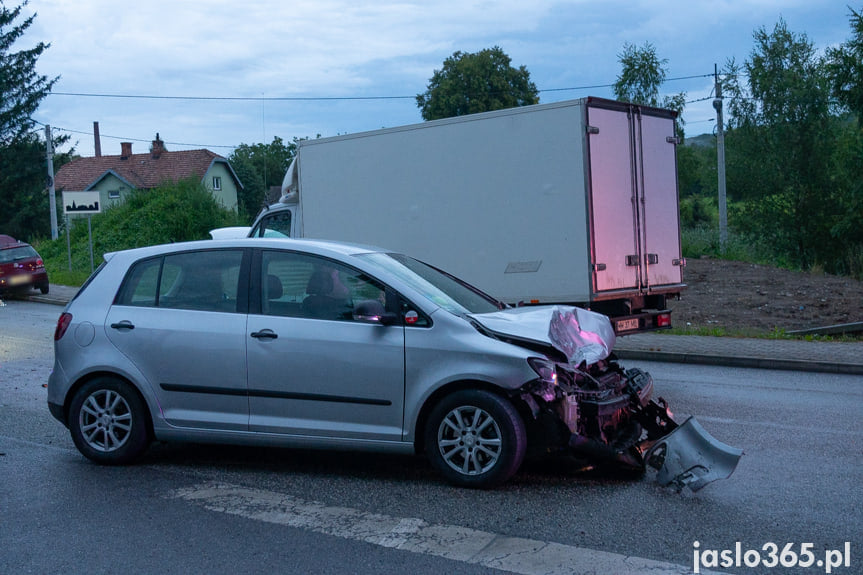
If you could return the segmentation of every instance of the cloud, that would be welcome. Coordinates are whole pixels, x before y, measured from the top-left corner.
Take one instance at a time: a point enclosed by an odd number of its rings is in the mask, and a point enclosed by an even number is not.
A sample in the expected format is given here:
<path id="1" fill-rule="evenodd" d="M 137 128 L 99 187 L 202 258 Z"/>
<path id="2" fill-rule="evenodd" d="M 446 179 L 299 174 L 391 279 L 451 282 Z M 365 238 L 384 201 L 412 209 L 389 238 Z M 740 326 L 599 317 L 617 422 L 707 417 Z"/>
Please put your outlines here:
<path id="1" fill-rule="evenodd" d="M 379 62 L 395 59 L 416 58 L 439 62 L 440 52 L 456 50 L 468 38 L 533 29 L 556 3 L 494 2 L 350 2 L 341 0 L 261 1 L 234 2 L 193 0 L 181 2 L 157 0 L 131 4 L 105 0 L 74 2 L 55 0 L 41 3 L 37 24 L 42 35 L 51 39 L 53 46 L 41 63 L 48 73 L 63 74 L 62 85 L 76 90 L 85 88 L 118 91 L 157 89 L 182 85 L 189 94 L 204 81 L 228 89 L 233 94 L 257 94 L 276 90 L 287 95 L 332 90 L 339 95 L 373 84 L 363 70 Z M 259 83 L 253 87 L 240 81 L 248 74 Z"/>
<path id="2" fill-rule="evenodd" d="M 831 0 L 676 0 L 660 3 L 650 0 L 543 0 L 529 3 L 522 0 L 379 0 L 372 2 L 337 0 L 249 0 L 240 3 L 221 0 L 149 0 L 137 3 L 102 0 L 40 0 L 23 8 L 38 15 L 21 46 L 44 40 L 53 45 L 39 60 L 39 73 L 62 77 L 54 92 L 226 97 L 268 97 L 411 96 L 423 91 L 433 72 L 456 50 L 471 52 L 498 45 L 511 57 L 515 66 L 525 65 L 540 90 L 601 85 L 613 82 L 619 70 L 618 56 L 625 42 L 654 44 L 661 58 L 668 58 L 669 77 L 712 73 L 714 63 L 722 64 L 731 56 L 742 62 L 752 49 L 752 31 L 785 17 L 791 30 L 805 32 L 818 44 L 839 43 L 849 36 L 846 6 Z M 88 133 L 97 119 L 104 134 L 149 141 L 158 130 L 167 141 L 225 145 L 262 141 L 276 134 L 284 138 L 354 132 L 421 121 L 413 100 L 296 102 L 205 102 L 99 99 L 52 95 L 42 103 L 37 120 Z M 594 95 L 611 97 L 609 88 L 540 93 L 543 102 Z M 709 80 L 666 84 L 665 92 L 690 91 L 690 97 L 709 95 Z M 82 153 L 92 149 L 89 136 L 80 135 Z M 692 108 L 702 116 L 710 113 L 709 104 Z"/>

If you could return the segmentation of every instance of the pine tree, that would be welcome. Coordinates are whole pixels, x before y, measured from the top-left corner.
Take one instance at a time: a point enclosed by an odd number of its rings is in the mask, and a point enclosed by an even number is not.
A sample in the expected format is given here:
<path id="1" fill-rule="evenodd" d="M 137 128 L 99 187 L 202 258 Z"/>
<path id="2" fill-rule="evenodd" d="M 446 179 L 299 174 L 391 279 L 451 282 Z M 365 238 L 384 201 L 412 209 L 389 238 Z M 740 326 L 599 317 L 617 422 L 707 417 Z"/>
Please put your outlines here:
<path id="1" fill-rule="evenodd" d="M 33 128 L 34 122 L 31 116 L 59 78 L 50 79 L 36 72 L 36 61 L 50 45 L 40 41 L 35 47 L 15 52 L 11 51 L 14 45 L 31 25 L 36 17 L 35 13 L 16 24 L 27 1 L 11 10 L 0 2 L 0 146 L 5 146 L 24 138 Z"/>

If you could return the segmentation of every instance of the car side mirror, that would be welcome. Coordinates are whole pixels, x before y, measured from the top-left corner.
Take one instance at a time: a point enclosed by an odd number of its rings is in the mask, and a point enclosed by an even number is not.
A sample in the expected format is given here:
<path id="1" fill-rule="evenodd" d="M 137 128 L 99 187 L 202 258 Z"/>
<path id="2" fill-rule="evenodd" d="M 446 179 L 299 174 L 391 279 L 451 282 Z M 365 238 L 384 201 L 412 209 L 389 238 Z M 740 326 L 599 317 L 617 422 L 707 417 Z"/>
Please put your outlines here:
<path id="1" fill-rule="evenodd" d="M 383 325 L 393 325 L 398 322 L 399 316 L 392 312 L 387 312 L 381 302 L 377 300 L 363 300 L 355 303 L 353 314 L 353 320 L 366 323 L 375 323 Z"/>
<path id="2" fill-rule="evenodd" d="M 379 322 L 383 325 L 388 326 L 397 324 L 400 320 L 400 316 L 398 314 L 391 312 L 386 312 L 379 317 Z"/>

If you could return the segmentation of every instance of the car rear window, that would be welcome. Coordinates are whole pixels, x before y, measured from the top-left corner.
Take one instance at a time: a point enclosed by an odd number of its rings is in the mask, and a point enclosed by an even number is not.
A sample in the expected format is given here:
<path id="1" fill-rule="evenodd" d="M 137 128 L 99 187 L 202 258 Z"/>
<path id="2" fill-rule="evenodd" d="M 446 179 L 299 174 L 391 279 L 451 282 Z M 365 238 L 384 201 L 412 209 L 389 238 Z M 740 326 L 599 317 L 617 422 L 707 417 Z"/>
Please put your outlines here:
<path id="1" fill-rule="evenodd" d="M 0 249 L 0 263 L 7 263 L 19 260 L 31 258 L 39 258 L 38 254 L 35 249 L 28 245 L 27 245 L 10 248 Z"/>

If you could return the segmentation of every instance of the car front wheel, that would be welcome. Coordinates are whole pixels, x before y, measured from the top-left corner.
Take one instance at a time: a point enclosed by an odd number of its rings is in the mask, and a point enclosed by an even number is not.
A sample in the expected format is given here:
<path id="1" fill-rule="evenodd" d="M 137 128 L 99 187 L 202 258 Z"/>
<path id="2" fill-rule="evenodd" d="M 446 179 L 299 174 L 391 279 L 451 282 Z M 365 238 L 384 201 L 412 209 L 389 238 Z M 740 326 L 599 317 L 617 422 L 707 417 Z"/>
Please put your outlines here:
<path id="1" fill-rule="evenodd" d="M 426 430 L 425 445 L 432 465 L 451 483 L 464 487 L 487 488 L 497 486 L 511 477 L 519 468 L 524 458 L 527 443 L 524 423 L 512 404 L 504 398 L 493 393 L 481 390 L 462 390 L 445 397 L 434 408 L 430 414 Z"/>
<path id="2" fill-rule="evenodd" d="M 70 406 L 69 425 L 73 441 L 81 453 L 91 460 L 105 464 L 124 464 L 135 460 L 147 449 L 149 442 L 146 419 L 147 411 L 143 401 L 130 385 L 120 380 L 109 377 L 101 377 L 88 382 L 75 395 Z"/>

